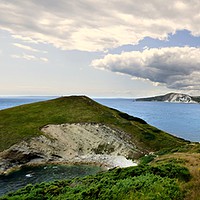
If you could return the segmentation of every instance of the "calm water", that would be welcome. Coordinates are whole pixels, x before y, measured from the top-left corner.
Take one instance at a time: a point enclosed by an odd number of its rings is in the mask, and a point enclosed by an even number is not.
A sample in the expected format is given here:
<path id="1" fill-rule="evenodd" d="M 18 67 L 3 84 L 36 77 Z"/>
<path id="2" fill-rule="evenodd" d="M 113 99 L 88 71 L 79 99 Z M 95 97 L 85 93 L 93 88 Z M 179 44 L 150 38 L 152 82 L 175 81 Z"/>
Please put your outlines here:
<path id="1" fill-rule="evenodd" d="M 45 181 L 46 182 L 63 179 L 69 179 L 77 177 L 82 177 L 88 175 L 95 174 L 103 170 L 102 169 L 102 168 L 94 166 L 78 165 L 69 166 L 65 165 L 45 165 L 41 166 L 35 167 L 29 167 L 23 168 L 23 169 L 12 173 L 6 176 L 0 176 L 0 196 L 8 192 L 17 190 L 18 189 L 31 183 L 31 184 L 40 183 Z"/>
<path id="2" fill-rule="evenodd" d="M 55 98 L 57 97 L 47 96 L 39 96 L 37 97 L 0 97 L 0 110 L 16 106 L 20 105 L 27 104 L 35 102 L 42 101 Z"/>
<path id="3" fill-rule="evenodd" d="M 193 141 L 200 142 L 200 104 L 185 104 L 177 103 L 155 102 L 135 102 L 131 99 L 95 99 L 100 103 L 127 113 L 136 117 L 142 118 L 143 119 L 150 124 L 160 129 L 177 136 L 188 140 Z"/>

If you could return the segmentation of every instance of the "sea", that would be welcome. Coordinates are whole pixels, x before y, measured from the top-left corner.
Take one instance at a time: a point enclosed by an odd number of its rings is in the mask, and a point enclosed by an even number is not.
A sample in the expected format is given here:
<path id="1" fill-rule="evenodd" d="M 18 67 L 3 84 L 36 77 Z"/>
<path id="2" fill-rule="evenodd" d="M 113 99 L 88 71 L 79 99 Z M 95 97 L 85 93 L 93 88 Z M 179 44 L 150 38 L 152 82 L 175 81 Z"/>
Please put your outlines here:
<path id="1" fill-rule="evenodd" d="M 140 102 L 136 101 L 132 98 L 92 98 L 97 102 L 107 106 L 121 111 L 133 116 L 141 118 L 151 125 L 156 127 L 171 134 L 184 139 L 195 142 L 200 142 L 200 104 L 189 104 L 179 103 L 157 102 Z M 58 97 L 52 96 L 23 96 L 25 97 L 19 96 L 21 97 L 0 97 L 0 110 L 20 105 L 52 99 Z"/>
<path id="2" fill-rule="evenodd" d="M 119 110 L 133 116 L 138 117 L 144 120 L 149 124 L 178 137 L 194 142 L 200 142 L 200 104 L 175 103 L 163 102 L 145 102 L 135 101 L 132 99 L 105 99 L 96 99 L 96 101 L 102 104 Z"/>
<path id="3" fill-rule="evenodd" d="M 95 101 L 102 104 L 129 114 L 130 115 L 141 118 L 151 125 L 156 127 L 178 137 L 195 142 L 200 142 L 200 125 L 199 121 L 200 117 L 200 104 L 187 104 L 177 103 L 155 102 L 137 102 L 133 99 L 123 98 L 94 98 Z M 0 196 L 8 192 L 16 190 L 30 183 L 32 184 L 39 183 L 45 181 L 51 181 L 66 178 L 78 177 L 83 176 L 90 174 L 95 174 L 102 169 L 90 166 L 59 166 L 39 166 L 35 168 L 26 168 L 12 173 L 7 176 L 0 176 Z M 21 105 L 36 102 L 52 99 L 57 97 L 42 96 L 34 97 L 0 97 L 0 110 L 1 110 Z"/>

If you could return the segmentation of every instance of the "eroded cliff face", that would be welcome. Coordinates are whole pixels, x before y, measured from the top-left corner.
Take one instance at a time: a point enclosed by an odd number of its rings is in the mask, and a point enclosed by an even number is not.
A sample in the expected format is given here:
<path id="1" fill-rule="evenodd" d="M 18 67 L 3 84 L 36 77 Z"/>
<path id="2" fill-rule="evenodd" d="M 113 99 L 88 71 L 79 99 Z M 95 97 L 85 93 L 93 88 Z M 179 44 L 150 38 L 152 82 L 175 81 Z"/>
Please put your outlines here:
<path id="1" fill-rule="evenodd" d="M 165 102 L 169 102 L 180 103 L 199 103 L 195 101 L 194 102 L 191 96 L 184 94 L 179 94 L 173 93 L 169 95 L 168 98 L 166 98 Z"/>
<path id="2" fill-rule="evenodd" d="M 29 163 L 40 163 L 53 161 L 54 162 L 79 163 L 93 163 L 107 165 L 111 167 L 119 166 L 123 164 L 128 166 L 133 162 L 126 159 L 134 159 L 143 154 L 143 152 L 136 147 L 135 144 L 131 143 L 128 134 L 118 130 L 109 127 L 103 124 L 91 123 L 75 123 L 73 124 L 49 125 L 42 128 L 41 130 L 44 134 L 38 137 L 32 139 L 28 142 L 23 141 L 19 144 L 14 145 L 10 148 L 0 154 L 0 173 L 4 173 L 5 171 L 14 167 Z"/>

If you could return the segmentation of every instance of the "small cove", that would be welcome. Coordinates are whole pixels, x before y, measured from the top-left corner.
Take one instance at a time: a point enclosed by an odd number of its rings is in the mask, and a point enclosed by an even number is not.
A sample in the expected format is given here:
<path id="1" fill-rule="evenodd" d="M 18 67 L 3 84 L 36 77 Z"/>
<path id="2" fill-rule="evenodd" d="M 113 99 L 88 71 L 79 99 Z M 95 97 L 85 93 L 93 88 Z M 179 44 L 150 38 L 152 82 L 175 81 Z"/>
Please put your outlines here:
<path id="1" fill-rule="evenodd" d="M 97 166 L 83 165 L 40 165 L 38 166 L 30 166 L 24 167 L 7 175 L 1 175 L 0 178 L 0 196 L 8 192 L 15 191 L 27 185 L 28 184 L 34 184 L 44 182 L 48 182 L 58 180 L 67 179 L 71 179 L 77 177 L 81 177 L 98 173 L 99 172 L 103 171 L 103 168 Z"/>

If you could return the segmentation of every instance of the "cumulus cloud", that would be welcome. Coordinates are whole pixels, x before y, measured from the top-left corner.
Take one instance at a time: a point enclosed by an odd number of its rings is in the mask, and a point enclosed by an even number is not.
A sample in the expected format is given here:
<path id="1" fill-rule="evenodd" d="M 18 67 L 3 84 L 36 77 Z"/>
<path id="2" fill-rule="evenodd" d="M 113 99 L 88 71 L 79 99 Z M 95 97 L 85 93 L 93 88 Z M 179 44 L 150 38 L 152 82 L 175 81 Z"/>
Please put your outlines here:
<path id="1" fill-rule="evenodd" d="M 91 65 L 96 68 L 101 69 L 109 70 L 113 72 L 116 72 L 129 75 L 135 78 L 141 79 L 145 79 L 149 80 L 155 84 L 163 84 L 172 89 L 187 90 L 200 90 L 200 48 L 190 47 L 171 47 L 169 48 L 159 48 L 147 49 L 141 52 L 139 51 L 126 52 L 119 54 L 114 55 L 110 54 L 107 55 L 103 58 L 92 61 Z"/>
<path id="2" fill-rule="evenodd" d="M 169 32 L 173 33 L 177 30 L 186 29 L 196 36 L 200 36 L 200 16 L 199 12 L 200 8 L 200 1 L 196 0 L 175 0 L 161 1 L 153 0 L 149 1 L 145 0 L 127 0 L 123 1 L 115 0 L 103 1 L 92 0 L 83 0 L 71 1 L 61 0 L 57 1 L 53 0 L 44 1 L 32 0 L 27 1 L 17 0 L 14 1 L 0 0 L 0 28 L 9 31 L 15 38 L 19 38 L 29 42 L 36 43 L 40 42 L 49 43 L 59 48 L 66 50 L 70 50 L 74 49 L 88 51 L 102 51 L 108 48 L 113 48 L 127 44 L 136 44 L 140 40 L 147 36 L 153 38 L 166 39 Z"/>

